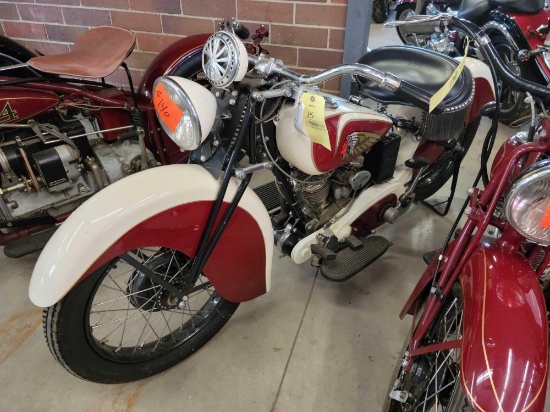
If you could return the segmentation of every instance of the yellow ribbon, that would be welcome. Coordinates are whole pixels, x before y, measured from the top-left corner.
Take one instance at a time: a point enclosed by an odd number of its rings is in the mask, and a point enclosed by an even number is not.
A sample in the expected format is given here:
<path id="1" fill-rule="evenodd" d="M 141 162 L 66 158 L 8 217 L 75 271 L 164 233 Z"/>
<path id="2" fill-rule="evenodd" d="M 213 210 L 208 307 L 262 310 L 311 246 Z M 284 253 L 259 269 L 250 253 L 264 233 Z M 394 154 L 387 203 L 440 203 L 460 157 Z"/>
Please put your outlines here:
<path id="1" fill-rule="evenodd" d="M 465 52 L 464 57 L 444 85 L 430 98 L 429 107 L 430 114 L 443 100 L 454 86 L 460 75 L 463 70 L 465 63 L 465 59 L 467 55 L 469 44 L 469 40 L 466 36 L 466 41 Z"/>

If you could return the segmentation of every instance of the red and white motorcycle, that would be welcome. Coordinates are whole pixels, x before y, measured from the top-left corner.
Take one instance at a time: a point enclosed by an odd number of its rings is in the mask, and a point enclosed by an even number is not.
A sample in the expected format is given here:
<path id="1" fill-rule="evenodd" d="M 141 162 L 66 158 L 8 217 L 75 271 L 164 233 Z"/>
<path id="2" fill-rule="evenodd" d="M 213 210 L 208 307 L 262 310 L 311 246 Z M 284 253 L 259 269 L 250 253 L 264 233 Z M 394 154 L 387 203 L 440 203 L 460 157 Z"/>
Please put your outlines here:
<path id="1" fill-rule="evenodd" d="M 495 98 L 489 69 L 480 61 L 465 58 L 466 67 L 445 99 L 428 112 L 430 96 L 457 70 L 458 61 L 432 52 L 401 46 L 375 51 L 363 59 L 366 64 L 344 64 L 310 77 L 288 70 L 280 60 L 247 55 L 244 45 L 229 25 L 209 38 L 203 49 L 203 67 L 212 89 L 179 77 L 161 77 L 155 83 L 153 95 L 158 118 L 169 137 L 184 150 L 193 150 L 188 164 L 159 167 L 126 178 L 100 191 L 69 217 L 46 246 L 35 267 L 30 286 L 30 299 L 44 309 L 44 329 L 51 354 L 70 372 L 85 379 L 107 383 L 133 381 L 158 373 L 189 357 L 219 331 L 240 304 L 269 291 L 274 244 L 297 264 L 312 260 L 328 280 L 345 281 L 382 255 L 391 243 L 372 232 L 386 222 L 394 222 L 416 199 L 427 197 L 444 184 L 462 158 L 477 130 L 482 106 Z M 322 93 L 312 86 L 346 73 L 363 78 L 362 95 L 347 100 Z M 253 172 L 269 168 L 275 180 L 254 191 L 248 187 Z M 428 67 L 437 67 L 438 76 L 408 82 Z M 276 193 L 275 202 L 262 195 Z M 418 68 L 411 74 L 411 62 Z"/>

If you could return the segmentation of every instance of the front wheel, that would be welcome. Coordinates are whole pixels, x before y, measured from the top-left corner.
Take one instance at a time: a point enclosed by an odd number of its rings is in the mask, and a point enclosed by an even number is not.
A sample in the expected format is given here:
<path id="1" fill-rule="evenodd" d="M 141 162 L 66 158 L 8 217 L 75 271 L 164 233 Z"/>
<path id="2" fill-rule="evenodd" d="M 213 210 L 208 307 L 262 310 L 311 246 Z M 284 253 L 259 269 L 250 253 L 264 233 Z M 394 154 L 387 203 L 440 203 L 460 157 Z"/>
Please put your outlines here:
<path id="1" fill-rule="evenodd" d="M 405 358 L 408 345 L 407 340 L 398 359 L 390 384 L 390 390 L 383 411 L 388 412 L 411 412 L 415 411 L 458 412 L 473 411 L 463 392 L 460 380 L 460 348 L 433 352 L 412 359 L 413 364 L 408 372 L 404 370 L 401 361 Z M 462 332 L 462 317 L 463 309 L 461 289 L 458 282 L 443 303 L 439 313 L 424 339 L 423 344 L 432 344 L 460 339 Z"/>
<path id="2" fill-rule="evenodd" d="M 43 315 L 43 327 L 49 349 L 57 361 L 71 373 L 86 380 L 102 383 L 122 383 L 142 379 L 161 372 L 184 360 L 203 346 L 224 326 L 240 304 L 226 301 L 218 294 L 205 276 L 201 275 L 194 285 L 189 284 L 191 259 L 177 250 L 158 247 L 151 247 L 131 251 L 121 255 L 94 272 L 74 287 L 65 298 L 53 306 L 45 309 Z M 177 298 L 124 260 L 129 256 L 186 293 L 183 304 L 177 305 Z"/>

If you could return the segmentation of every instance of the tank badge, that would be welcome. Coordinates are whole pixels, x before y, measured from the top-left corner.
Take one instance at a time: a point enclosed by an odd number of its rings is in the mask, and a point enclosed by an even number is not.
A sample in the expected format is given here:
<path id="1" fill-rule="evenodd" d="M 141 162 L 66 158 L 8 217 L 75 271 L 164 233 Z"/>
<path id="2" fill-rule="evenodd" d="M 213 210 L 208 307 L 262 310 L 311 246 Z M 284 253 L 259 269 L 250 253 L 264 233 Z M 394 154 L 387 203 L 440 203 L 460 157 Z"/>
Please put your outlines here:
<path id="1" fill-rule="evenodd" d="M 17 111 L 13 110 L 9 102 L 6 102 L 6 103 L 1 112 L 0 113 L 0 123 L 6 123 L 19 119 L 19 116 L 17 116 Z"/>
<path id="2" fill-rule="evenodd" d="M 369 150 L 381 137 L 376 134 L 367 132 L 354 132 L 347 136 L 345 141 L 343 143 L 342 148 L 340 153 L 343 158 L 343 163 Z"/>

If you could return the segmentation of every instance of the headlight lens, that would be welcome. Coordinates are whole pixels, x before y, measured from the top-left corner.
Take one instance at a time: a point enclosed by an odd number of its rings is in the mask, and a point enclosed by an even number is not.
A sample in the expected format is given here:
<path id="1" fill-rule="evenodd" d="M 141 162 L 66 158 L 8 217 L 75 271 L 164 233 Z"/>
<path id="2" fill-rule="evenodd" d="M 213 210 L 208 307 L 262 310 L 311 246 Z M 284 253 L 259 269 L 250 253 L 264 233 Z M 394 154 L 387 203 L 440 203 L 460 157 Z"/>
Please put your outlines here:
<path id="1" fill-rule="evenodd" d="M 520 174 L 513 184 L 505 202 L 505 211 L 506 217 L 509 222 L 517 231 L 528 239 L 534 242 L 545 245 L 550 245 L 550 164 L 550 160 L 544 160 L 535 164 Z"/>
<path id="2" fill-rule="evenodd" d="M 193 150 L 197 148 L 201 142 L 201 135 L 202 137 L 200 122 L 195 108 L 186 92 L 173 80 L 167 77 L 160 77 L 155 82 L 153 88 L 153 102 L 157 116 L 164 130 L 173 141 L 184 150 Z"/>

